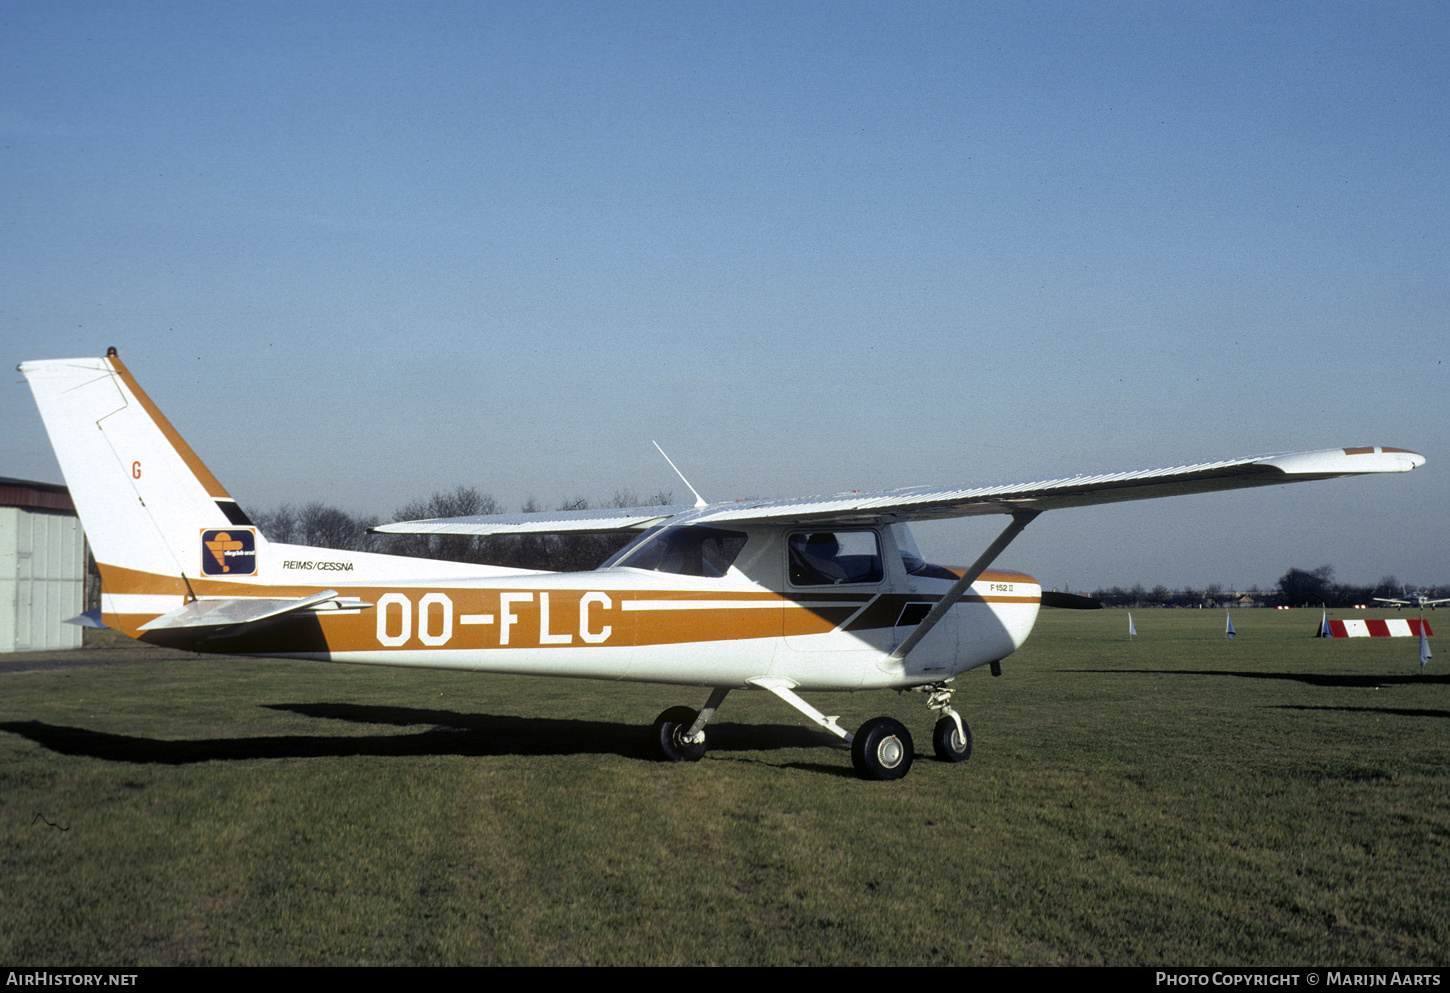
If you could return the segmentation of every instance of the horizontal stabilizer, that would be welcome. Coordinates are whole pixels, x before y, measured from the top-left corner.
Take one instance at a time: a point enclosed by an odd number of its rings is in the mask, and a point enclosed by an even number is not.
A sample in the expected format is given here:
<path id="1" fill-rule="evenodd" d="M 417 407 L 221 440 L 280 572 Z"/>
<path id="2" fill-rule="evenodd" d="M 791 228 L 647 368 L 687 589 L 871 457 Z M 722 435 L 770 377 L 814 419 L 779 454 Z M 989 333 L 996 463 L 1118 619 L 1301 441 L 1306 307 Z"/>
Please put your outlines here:
<path id="1" fill-rule="evenodd" d="M 85 627 L 104 629 L 109 628 L 102 619 L 100 608 L 93 608 L 73 618 L 67 619 L 64 623 Z"/>
<path id="2" fill-rule="evenodd" d="M 372 603 L 341 597 L 336 590 L 327 590 L 310 596 L 299 598 L 277 598 L 243 597 L 207 599 L 197 599 L 141 625 L 140 630 L 227 628 L 250 624 L 266 619 L 305 610 L 332 609 L 359 609 L 372 607 Z"/>

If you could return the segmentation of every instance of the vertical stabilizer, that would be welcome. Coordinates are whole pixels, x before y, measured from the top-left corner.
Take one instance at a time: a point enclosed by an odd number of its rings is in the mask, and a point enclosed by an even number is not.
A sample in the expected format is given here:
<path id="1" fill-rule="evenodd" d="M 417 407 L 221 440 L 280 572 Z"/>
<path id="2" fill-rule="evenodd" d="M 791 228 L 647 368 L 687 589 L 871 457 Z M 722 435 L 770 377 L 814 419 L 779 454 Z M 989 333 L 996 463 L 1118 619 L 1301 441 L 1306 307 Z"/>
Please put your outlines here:
<path id="1" fill-rule="evenodd" d="M 254 574 L 263 539 L 231 497 L 132 378 L 113 350 L 107 357 L 27 362 L 18 366 L 30 384 L 48 434 L 102 574 L 107 601 L 104 614 L 145 612 L 151 604 L 141 602 L 161 595 L 174 606 L 176 594 L 185 594 L 187 578 L 243 579 Z M 121 604 L 117 596 L 138 602 Z"/>

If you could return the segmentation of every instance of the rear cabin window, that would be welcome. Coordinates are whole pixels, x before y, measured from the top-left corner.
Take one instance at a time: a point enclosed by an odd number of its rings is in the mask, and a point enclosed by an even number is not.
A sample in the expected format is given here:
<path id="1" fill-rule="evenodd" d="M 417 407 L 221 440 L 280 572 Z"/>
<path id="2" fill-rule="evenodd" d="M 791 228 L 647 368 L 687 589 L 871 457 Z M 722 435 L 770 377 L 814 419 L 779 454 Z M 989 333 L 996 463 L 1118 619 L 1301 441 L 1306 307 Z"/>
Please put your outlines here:
<path id="1" fill-rule="evenodd" d="M 793 533 L 788 538 L 789 571 L 791 583 L 798 586 L 831 585 L 880 582 L 884 576 L 878 536 L 874 531 L 817 531 Z"/>

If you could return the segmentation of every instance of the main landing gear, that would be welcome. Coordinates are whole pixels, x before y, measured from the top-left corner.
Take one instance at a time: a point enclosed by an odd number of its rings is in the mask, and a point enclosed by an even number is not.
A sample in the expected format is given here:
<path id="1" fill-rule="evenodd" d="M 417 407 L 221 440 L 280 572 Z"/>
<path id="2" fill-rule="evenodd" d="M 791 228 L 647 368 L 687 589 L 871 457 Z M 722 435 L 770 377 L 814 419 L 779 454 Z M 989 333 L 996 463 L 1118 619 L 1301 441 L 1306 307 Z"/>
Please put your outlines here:
<path id="1" fill-rule="evenodd" d="M 691 738 L 690 731 L 698 716 L 697 712 L 687 707 L 680 706 L 667 709 L 656 718 L 653 726 L 655 743 L 662 757 L 669 762 L 697 762 L 706 753 L 706 742 L 703 729 Z"/>
<path id="2" fill-rule="evenodd" d="M 839 726 L 837 717 L 824 715 L 796 694 L 787 680 L 764 678 L 749 681 L 753 686 L 768 690 L 817 724 L 851 744 L 853 766 L 860 779 L 886 781 L 900 779 L 909 772 L 915 757 L 913 738 L 905 726 L 893 718 L 882 716 L 865 721 L 854 735 Z M 686 707 L 671 707 L 659 715 L 652 726 L 652 746 L 660 758 L 672 762 L 696 762 L 706 753 L 706 726 L 713 718 L 730 689 L 716 687 L 700 712 Z M 927 708 L 941 715 L 933 730 L 933 746 L 937 759 L 955 764 L 969 758 L 973 742 L 969 726 L 950 705 L 952 689 L 944 682 L 917 688 L 928 693 Z"/>
<path id="3" fill-rule="evenodd" d="M 713 718 L 728 692 L 729 688 L 715 688 L 703 708 L 698 712 L 684 706 L 668 708 L 657 717 L 653 725 L 653 743 L 662 759 L 672 762 L 694 762 L 702 758 L 707 748 L 705 730 L 707 723 Z"/>
<path id="4" fill-rule="evenodd" d="M 884 716 L 870 719 L 863 724 L 851 741 L 853 767 L 861 779 L 884 781 L 899 779 L 905 776 L 910 769 L 914 758 L 914 747 L 912 739 L 906 728 L 896 720 Z"/>

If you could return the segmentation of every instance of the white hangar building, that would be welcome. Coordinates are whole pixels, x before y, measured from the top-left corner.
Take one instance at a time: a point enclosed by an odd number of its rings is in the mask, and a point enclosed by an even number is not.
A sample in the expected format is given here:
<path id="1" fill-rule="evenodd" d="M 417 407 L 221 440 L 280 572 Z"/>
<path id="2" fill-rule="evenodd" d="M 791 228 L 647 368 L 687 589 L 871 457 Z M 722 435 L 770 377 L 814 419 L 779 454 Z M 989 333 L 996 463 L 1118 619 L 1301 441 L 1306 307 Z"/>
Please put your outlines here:
<path id="1" fill-rule="evenodd" d="M 73 504 L 65 486 L 0 477 L 0 653 L 77 648 L 82 644 L 82 626 L 64 623 L 84 612 L 85 549 L 83 532 Z"/>

